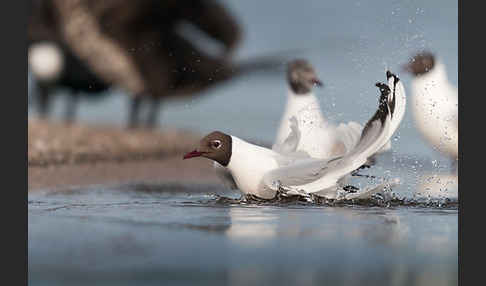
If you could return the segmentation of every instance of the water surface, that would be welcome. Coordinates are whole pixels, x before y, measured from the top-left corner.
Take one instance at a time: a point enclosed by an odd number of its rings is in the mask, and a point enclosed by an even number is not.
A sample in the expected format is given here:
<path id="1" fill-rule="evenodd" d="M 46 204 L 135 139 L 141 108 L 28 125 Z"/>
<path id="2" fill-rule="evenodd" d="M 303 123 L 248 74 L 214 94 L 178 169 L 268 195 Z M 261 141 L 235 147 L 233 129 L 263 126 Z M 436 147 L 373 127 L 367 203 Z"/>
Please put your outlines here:
<path id="1" fill-rule="evenodd" d="M 28 208 L 28 242 L 29 284 L 34 285 L 158 285 L 162 283 L 173 285 L 252 285 L 256 284 L 277 285 L 457 285 L 458 263 L 458 212 L 456 204 L 409 204 L 405 206 L 378 206 L 351 204 L 332 206 L 296 201 L 284 203 L 238 202 L 239 192 L 226 189 L 218 184 L 201 185 L 171 184 L 156 182 L 142 182 L 125 185 L 86 187 L 62 191 L 30 193 Z M 391 191 L 401 198 L 418 198 L 408 189 L 417 190 L 417 186 L 412 183 L 398 186 Z"/>

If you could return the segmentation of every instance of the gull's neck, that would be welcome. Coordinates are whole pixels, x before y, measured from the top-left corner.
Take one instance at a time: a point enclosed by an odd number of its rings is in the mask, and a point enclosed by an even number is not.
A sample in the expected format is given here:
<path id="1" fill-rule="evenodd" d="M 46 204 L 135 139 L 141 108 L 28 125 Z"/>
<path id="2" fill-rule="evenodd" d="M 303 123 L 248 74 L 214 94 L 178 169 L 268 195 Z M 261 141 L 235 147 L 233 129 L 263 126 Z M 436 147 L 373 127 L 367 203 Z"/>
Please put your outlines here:
<path id="1" fill-rule="evenodd" d="M 448 80 L 446 72 L 445 66 L 442 62 L 437 62 L 434 66 L 432 70 L 422 75 L 416 76 L 412 82 L 412 85 L 416 88 L 422 89 L 425 88 L 429 89 L 433 89 L 439 86 L 443 86 L 446 83 L 448 83 Z"/>
<path id="2" fill-rule="evenodd" d="M 235 171 L 235 168 L 240 165 L 241 162 L 246 161 L 254 161 L 255 164 L 258 164 L 258 159 L 264 159 L 269 156 L 272 156 L 276 153 L 270 149 L 249 143 L 235 136 L 231 136 L 232 138 L 232 154 L 229 162 L 227 168 L 231 171 Z"/>
<path id="3" fill-rule="evenodd" d="M 289 101 L 304 101 L 315 100 L 317 99 L 313 91 L 312 90 L 306 93 L 302 94 L 298 94 L 294 92 L 291 88 L 288 88 L 288 93 L 287 91 Z"/>
<path id="4" fill-rule="evenodd" d="M 456 109 L 455 105 L 457 102 L 457 89 L 450 84 L 448 80 L 445 67 L 442 63 L 438 62 L 434 68 L 426 74 L 417 77 L 412 81 L 411 85 L 413 93 L 411 98 L 414 103 L 413 108 L 421 107 L 421 109 L 425 108 L 424 106 L 428 105 L 432 102 L 436 102 L 442 105 L 450 106 Z"/>
<path id="5" fill-rule="evenodd" d="M 293 115 L 306 109 L 316 109 L 320 111 L 320 105 L 318 100 L 315 94 L 311 91 L 307 93 L 303 94 L 296 94 L 293 90 L 289 88 L 288 92 L 286 109 L 287 113 L 293 114 Z"/>

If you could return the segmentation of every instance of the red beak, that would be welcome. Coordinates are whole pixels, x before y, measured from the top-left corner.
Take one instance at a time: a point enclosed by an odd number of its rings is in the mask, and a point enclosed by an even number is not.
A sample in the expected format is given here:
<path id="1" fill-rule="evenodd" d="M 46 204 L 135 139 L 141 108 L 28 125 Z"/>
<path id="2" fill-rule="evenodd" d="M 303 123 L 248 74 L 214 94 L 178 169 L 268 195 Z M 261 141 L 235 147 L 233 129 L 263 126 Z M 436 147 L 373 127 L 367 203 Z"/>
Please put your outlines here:
<path id="1" fill-rule="evenodd" d="M 193 151 L 188 153 L 184 155 L 183 160 L 186 159 L 192 158 L 194 157 L 198 157 L 202 155 L 203 153 L 204 152 L 200 152 L 196 150 Z"/>

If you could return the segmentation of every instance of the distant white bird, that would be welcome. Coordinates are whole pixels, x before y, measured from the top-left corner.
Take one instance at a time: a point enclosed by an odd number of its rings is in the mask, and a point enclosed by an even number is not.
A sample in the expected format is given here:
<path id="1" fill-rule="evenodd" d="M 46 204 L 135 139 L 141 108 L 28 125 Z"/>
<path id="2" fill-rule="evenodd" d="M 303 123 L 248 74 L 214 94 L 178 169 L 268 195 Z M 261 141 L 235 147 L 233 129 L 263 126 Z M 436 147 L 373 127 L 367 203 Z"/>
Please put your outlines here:
<path id="1" fill-rule="evenodd" d="M 30 69 L 33 74 L 38 80 L 45 81 L 54 81 L 58 79 L 64 67 L 64 54 L 59 46 L 51 42 L 41 42 L 39 43 L 35 43 L 29 46 L 28 53 L 28 61 Z"/>
<path id="2" fill-rule="evenodd" d="M 402 84 L 396 76 L 387 71 L 388 84 L 377 83 L 381 93 L 378 110 L 365 126 L 357 144 L 346 155 L 325 159 L 319 159 L 301 156 L 298 151 L 291 153 L 283 154 L 267 148 L 248 143 L 234 136 L 228 135 L 218 131 L 210 133 L 201 140 L 197 149 L 184 155 L 184 159 L 202 156 L 210 159 L 227 168 L 239 190 L 246 194 L 251 194 L 264 199 L 272 199 L 278 190 L 284 190 L 290 193 L 311 193 L 324 196 L 335 193 L 343 187 L 340 183 L 343 178 L 366 163 L 367 159 L 380 150 L 391 137 L 399 125 L 405 111 L 405 92 Z"/>
<path id="3" fill-rule="evenodd" d="M 436 59 L 432 53 L 428 52 L 420 52 L 412 58 L 404 68 L 413 75 L 413 79 L 411 83 L 412 95 L 411 99 L 413 115 L 416 126 L 428 143 L 441 152 L 455 160 L 458 158 L 458 92 L 457 88 L 451 85 L 447 77 L 446 72 L 445 65 Z"/>
<path id="4" fill-rule="evenodd" d="M 363 128 L 360 124 L 353 121 L 346 123 L 342 123 L 337 126 L 325 118 L 321 111 L 319 102 L 312 89 L 315 86 L 322 86 L 322 82 L 318 78 L 314 69 L 308 61 L 301 59 L 290 61 L 287 68 L 288 92 L 286 106 L 283 114 L 274 144 L 272 149 L 278 152 L 285 153 L 290 149 L 305 152 L 311 157 L 323 159 L 343 155 L 354 147 L 359 139 Z M 391 149 L 389 142 L 383 151 Z M 293 137 L 288 136 L 294 132 Z M 298 141 L 296 136 L 298 131 Z"/>

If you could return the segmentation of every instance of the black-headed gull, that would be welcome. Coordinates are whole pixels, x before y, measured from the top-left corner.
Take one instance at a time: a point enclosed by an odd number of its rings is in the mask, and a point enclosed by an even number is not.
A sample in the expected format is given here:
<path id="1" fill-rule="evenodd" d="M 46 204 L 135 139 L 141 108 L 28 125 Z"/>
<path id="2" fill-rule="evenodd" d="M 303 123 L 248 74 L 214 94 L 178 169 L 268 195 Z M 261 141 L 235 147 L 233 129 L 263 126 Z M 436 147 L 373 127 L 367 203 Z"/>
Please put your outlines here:
<path id="1" fill-rule="evenodd" d="M 301 59 L 296 59 L 289 62 L 287 66 L 287 77 L 288 89 L 286 106 L 281 119 L 280 124 L 272 149 L 279 153 L 286 154 L 299 152 L 313 158 L 321 159 L 332 158 L 343 155 L 353 149 L 359 140 L 363 129 L 363 126 L 356 122 L 341 123 L 337 126 L 325 118 L 320 107 L 319 101 L 313 91 L 314 86 L 324 86 L 312 65 L 307 60 Z M 228 187 L 236 190 L 237 187 L 231 175 L 226 169 L 216 162 L 213 165 L 217 175 L 221 178 L 222 182 Z M 378 153 L 384 152 L 391 149 L 391 144 L 389 140 Z M 368 164 L 373 161 L 367 161 Z"/>
<path id="2" fill-rule="evenodd" d="M 203 156 L 210 159 L 225 167 L 231 174 L 238 189 L 245 194 L 250 194 L 265 199 L 272 199 L 279 189 L 289 192 L 321 195 L 325 196 L 331 193 L 335 193 L 342 188 L 341 180 L 348 175 L 366 163 L 367 159 L 380 150 L 391 137 L 399 125 L 405 111 L 405 92 L 401 82 L 393 73 L 387 72 L 388 84 L 377 83 L 381 93 L 378 110 L 365 126 L 358 142 L 353 149 L 344 155 L 328 159 L 319 159 L 297 155 L 279 153 L 274 150 L 251 144 L 237 137 L 217 131 L 210 133 L 201 140 L 198 147 L 193 151 L 186 154 L 183 159 Z"/>
<path id="3" fill-rule="evenodd" d="M 330 158 L 343 155 L 353 149 L 360 137 L 363 128 L 359 123 L 352 121 L 345 123 L 341 123 L 337 126 L 325 118 L 321 110 L 319 102 L 313 91 L 314 86 L 323 86 L 311 64 L 307 61 L 303 59 L 297 59 L 290 62 L 287 69 L 288 92 L 286 105 L 272 150 L 282 153 L 287 153 L 289 150 L 294 151 L 306 152 L 310 157 L 321 159 Z M 383 152 L 391 149 L 391 145 L 388 141 L 379 152 Z"/>
<path id="4" fill-rule="evenodd" d="M 305 152 L 314 158 L 329 158 L 341 155 L 352 149 L 357 142 L 362 130 L 362 126 L 355 122 L 351 122 L 337 126 L 328 121 L 321 112 L 319 101 L 313 91 L 313 86 L 322 86 L 322 83 L 316 74 L 315 70 L 309 62 L 303 59 L 297 59 L 289 62 L 287 69 L 287 75 L 288 89 L 286 106 L 282 116 L 274 144 L 272 149 L 278 152 L 285 153 L 292 149 L 299 151 Z"/>
<path id="5" fill-rule="evenodd" d="M 413 115 L 415 124 L 428 143 L 453 159 L 458 159 L 458 89 L 449 83 L 446 73 L 445 65 L 435 58 L 433 54 L 427 51 L 423 51 L 416 54 L 404 68 L 414 76 L 411 83 L 412 94 L 411 98 Z"/>

